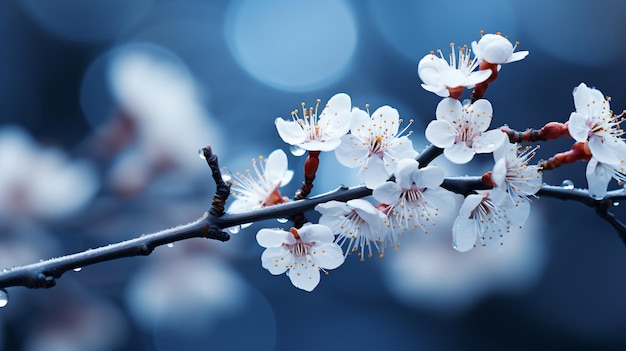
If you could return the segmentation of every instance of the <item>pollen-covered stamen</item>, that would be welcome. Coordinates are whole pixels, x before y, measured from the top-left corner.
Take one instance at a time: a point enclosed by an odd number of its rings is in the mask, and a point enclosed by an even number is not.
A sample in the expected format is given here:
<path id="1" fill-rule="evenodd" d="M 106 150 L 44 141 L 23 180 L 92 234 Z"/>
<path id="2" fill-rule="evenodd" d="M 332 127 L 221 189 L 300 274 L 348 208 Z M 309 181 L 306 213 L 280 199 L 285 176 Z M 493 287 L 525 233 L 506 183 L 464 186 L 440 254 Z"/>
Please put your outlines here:
<path id="1" fill-rule="evenodd" d="M 303 242 L 296 228 L 290 228 L 290 232 L 294 237 L 296 239 L 296 243 L 292 244 L 284 244 L 288 249 L 296 258 L 300 258 L 305 257 L 309 254 L 310 248 L 314 245 L 311 243 Z"/>
<path id="2" fill-rule="evenodd" d="M 503 234 L 509 231 L 510 222 L 502 209 L 497 206 L 489 199 L 487 194 L 484 194 L 481 202 L 471 213 L 469 218 L 474 220 L 474 224 L 478 233 L 480 233 L 479 238 L 482 246 L 486 246 L 485 240 L 492 239 L 502 237 Z"/>

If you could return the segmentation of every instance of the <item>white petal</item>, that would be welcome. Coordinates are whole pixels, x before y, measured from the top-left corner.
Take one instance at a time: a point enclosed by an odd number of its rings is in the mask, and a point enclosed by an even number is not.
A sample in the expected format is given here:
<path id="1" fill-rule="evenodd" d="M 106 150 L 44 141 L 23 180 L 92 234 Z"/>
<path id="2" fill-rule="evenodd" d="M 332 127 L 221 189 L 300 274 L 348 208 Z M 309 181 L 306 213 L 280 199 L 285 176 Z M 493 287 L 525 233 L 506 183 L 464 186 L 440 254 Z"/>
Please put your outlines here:
<path id="1" fill-rule="evenodd" d="M 609 182 L 612 178 L 610 171 L 605 168 L 596 158 L 592 157 L 588 163 L 586 169 L 586 175 L 588 186 L 588 190 L 590 195 L 595 198 L 602 198 L 606 194 Z"/>
<path id="2" fill-rule="evenodd" d="M 281 181 L 280 180 L 281 187 L 287 184 L 292 180 L 294 173 L 293 171 L 289 170 L 287 170 L 284 175 Z"/>
<path id="3" fill-rule="evenodd" d="M 330 228 L 324 225 L 316 224 L 308 224 L 298 229 L 298 233 L 303 242 L 308 243 L 317 241 L 320 242 L 331 242 L 334 240 L 334 236 Z"/>
<path id="4" fill-rule="evenodd" d="M 373 205 L 368 201 L 361 199 L 348 200 L 347 204 L 352 207 L 353 207 L 355 212 L 365 221 L 372 231 L 377 237 L 381 237 L 386 229 L 385 220 L 386 216 Z"/>
<path id="5" fill-rule="evenodd" d="M 476 153 L 488 153 L 492 152 L 502 145 L 506 140 L 507 138 L 505 133 L 498 129 L 494 129 L 483 133 L 479 136 L 473 139 L 472 147 Z"/>
<path id="6" fill-rule="evenodd" d="M 278 275 L 283 273 L 292 265 L 293 259 L 293 255 L 284 245 L 279 247 L 271 247 L 264 250 L 261 257 L 262 267 L 268 270 L 272 275 Z"/>
<path id="7" fill-rule="evenodd" d="M 568 130 L 571 137 L 578 141 L 587 141 L 590 129 L 587 125 L 587 120 L 585 116 L 581 114 L 576 112 L 572 112 L 569 119 L 568 126 Z"/>
<path id="8" fill-rule="evenodd" d="M 405 158 L 409 158 L 414 159 L 418 156 L 418 152 L 413 148 L 412 141 L 406 135 L 401 137 L 392 139 L 384 152 L 384 161 L 387 163 L 391 163 L 396 164 L 400 160 Z"/>
<path id="9" fill-rule="evenodd" d="M 388 174 L 384 163 L 382 159 L 376 155 L 372 155 L 367 159 L 366 163 L 363 168 L 359 171 L 357 175 L 361 182 L 363 182 L 368 188 L 372 189 L 379 185 L 383 183 L 389 178 L 390 174 Z"/>
<path id="10" fill-rule="evenodd" d="M 260 207 L 262 200 L 254 201 L 251 199 L 239 199 L 239 198 L 234 201 L 231 204 L 228 209 L 229 214 L 230 213 L 239 213 L 247 211 L 256 208 Z"/>
<path id="11" fill-rule="evenodd" d="M 394 182 L 385 182 L 379 186 L 374 189 L 372 194 L 375 199 L 380 202 L 386 204 L 390 204 L 394 202 L 399 199 L 400 194 L 402 193 L 402 189 Z"/>
<path id="12" fill-rule="evenodd" d="M 467 77 L 464 82 L 464 86 L 466 87 L 470 87 L 474 86 L 479 83 L 481 83 L 488 79 L 491 76 L 492 72 L 490 69 L 484 69 L 486 70 L 481 70 L 470 73 Z"/>
<path id="13" fill-rule="evenodd" d="M 506 184 L 504 184 L 507 170 L 506 167 L 506 159 L 502 158 L 500 158 L 495 164 L 492 173 L 491 177 L 493 182 L 498 186 L 496 187 L 502 187 Z"/>
<path id="14" fill-rule="evenodd" d="M 298 145 L 305 150 L 312 151 L 321 151 L 325 152 L 334 150 L 339 146 L 341 142 L 340 137 L 335 139 L 328 139 L 323 141 L 317 140 L 311 140 Z"/>
<path id="15" fill-rule="evenodd" d="M 310 250 L 310 254 L 312 258 L 314 263 L 318 266 L 324 269 L 334 269 L 340 266 L 344 261 L 344 255 L 341 249 L 337 244 L 333 243 L 322 243 L 320 244 L 314 244 Z"/>
<path id="16" fill-rule="evenodd" d="M 371 116 L 372 126 L 372 133 L 375 135 L 381 135 L 383 130 L 387 135 L 396 135 L 398 131 L 399 125 L 399 114 L 397 110 L 389 106 L 382 106 L 377 109 Z"/>
<path id="17" fill-rule="evenodd" d="M 436 111 L 436 116 L 437 120 L 445 120 L 451 123 L 459 119 L 463 112 L 462 104 L 456 99 L 450 98 L 446 98 L 441 100 L 437 106 Z"/>
<path id="18" fill-rule="evenodd" d="M 424 188 L 431 189 L 439 187 L 443 182 L 445 175 L 444 171 L 440 168 L 436 166 L 429 165 L 421 169 L 414 174 L 413 180 L 418 188 Z"/>
<path id="19" fill-rule="evenodd" d="M 604 143 L 599 137 L 593 136 L 588 140 L 588 145 L 593 157 L 597 159 L 599 162 L 611 165 L 616 165 L 620 163 L 620 160 L 618 152 L 618 144 L 608 140 Z"/>
<path id="20" fill-rule="evenodd" d="M 472 249 L 478 237 L 479 233 L 477 233 L 477 227 L 475 224 L 473 219 L 458 216 L 453 225 L 453 247 L 457 250 L 461 252 L 465 252 Z"/>
<path id="21" fill-rule="evenodd" d="M 294 121 L 286 121 L 281 118 L 276 118 L 275 123 L 278 132 L 281 138 L 285 143 L 293 145 L 300 144 L 306 140 L 306 133 L 298 123 Z"/>
<path id="22" fill-rule="evenodd" d="M 265 168 L 265 176 L 268 181 L 273 185 L 278 185 L 285 178 L 285 174 L 287 170 L 288 166 L 287 156 L 283 150 L 277 149 L 271 153 L 268 157 L 266 161 Z"/>
<path id="23" fill-rule="evenodd" d="M 283 245 L 283 243 L 288 244 L 294 244 L 296 241 L 292 234 L 281 229 L 270 229 L 264 228 L 259 230 L 256 236 L 257 241 L 259 245 L 266 248 L 275 247 L 279 247 Z"/>
<path id="24" fill-rule="evenodd" d="M 314 209 L 319 212 L 323 215 L 327 214 L 336 215 L 338 216 L 347 214 L 351 211 L 347 203 L 342 202 L 333 200 L 316 205 Z"/>
<path id="25" fill-rule="evenodd" d="M 353 108 L 352 113 L 350 130 L 352 134 L 356 136 L 362 140 L 369 140 L 370 136 L 371 116 L 365 111 L 361 110 L 357 108 Z"/>
<path id="26" fill-rule="evenodd" d="M 453 125 L 446 120 L 434 120 L 429 123 L 425 131 L 425 135 L 428 141 L 434 145 L 440 148 L 448 148 L 454 144 L 457 132 Z"/>
<path id="27" fill-rule="evenodd" d="M 410 189 L 412 184 L 414 181 L 414 175 L 419 169 L 419 164 L 416 160 L 412 159 L 403 159 L 398 162 L 397 167 L 395 172 L 396 182 L 401 188 L 406 189 Z"/>
<path id="28" fill-rule="evenodd" d="M 333 114 L 345 111 L 349 111 L 352 107 L 351 99 L 349 95 L 345 93 L 339 93 L 331 97 L 327 103 L 321 115 L 333 115 Z"/>
<path id="29" fill-rule="evenodd" d="M 346 167 L 353 168 L 358 167 L 363 165 L 369 153 L 368 145 L 364 144 L 360 139 L 352 135 L 346 135 L 341 138 L 341 143 L 335 150 L 335 156 L 340 164 Z"/>
<path id="30" fill-rule="evenodd" d="M 459 216 L 465 218 L 469 218 L 474 210 L 476 209 L 483 200 L 483 195 L 477 194 L 469 194 L 464 200 L 459 211 Z"/>
<path id="31" fill-rule="evenodd" d="M 518 61 L 523 59 L 530 53 L 527 51 L 517 51 L 519 52 L 514 52 L 506 61 L 505 63 L 510 63 Z"/>
<path id="32" fill-rule="evenodd" d="M 484 99 L 480 99 L 468 107 L 468 112 L 470 116 L 470 120 L 473 125 L 475 130 L 482 132 L 487 130 L 491 122 L 492 117 L 493 113 L 493 109 L 491 104 L 488 100 Z"/>
<path id="33" fill-rule="evenodd" d="M 525 223 L 529 216 L 530 210 L 530 202 L 527 200 L 520 197 L 514 199 L 514 203 L 510 199 L 506 204 L 505 208 L 507 217 L 513 225 L 521 226 Z"/>
<path id="34" fill-rule="evenodd" d="M 449 97 L 450 95 L 449 91 L 445 86 L 441 85 L 431 85 L 421 84 L 422 88 L 423 88 L 427 91 L 432 92 L 436 94 L 441 97 Z"/>
<path id="35" fill-rule="evenodd" d="M 473 159 L 474 155 L 474 150 L 466 146 L 464 142 L 460 142 L 454 144 L 450 147 L 444 149 L 444 154 L 447 159 L 454 163 L 463 164 L 467 163 Z"/>
<path id="36" fill-rule="evenodd" d="M 298 259 L 300 260 L 295 260 L 292 268 L 288 271 L 288 275 L 293 285 L 298 288 L 307 291 L 311 291 L 319 284 L 320 278 L 319 270 L 312 261 L 304 258 Z"/>

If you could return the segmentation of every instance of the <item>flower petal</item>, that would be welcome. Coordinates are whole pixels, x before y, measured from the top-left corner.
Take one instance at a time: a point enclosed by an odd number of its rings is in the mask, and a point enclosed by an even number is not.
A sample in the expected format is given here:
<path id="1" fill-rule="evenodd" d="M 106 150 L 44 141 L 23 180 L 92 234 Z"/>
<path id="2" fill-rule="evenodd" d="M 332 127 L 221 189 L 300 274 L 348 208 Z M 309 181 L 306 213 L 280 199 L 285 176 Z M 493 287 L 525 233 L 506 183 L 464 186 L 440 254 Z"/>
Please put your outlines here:
<path id="1" fill-rule="evenodd" d="M 266 161 L 265 168 L 265 177 L 271 184 L 276 186 L 279 185 L 284 178 L 288 167 L 287 155 L 281 149 L 277 149 L 271 153 L 268 157 Z"/>
<path id="2" fill-rule="evenodd" d="M 444 154 L 447 159 L 454 163 L 459 164 L 463 164 L 467 163 L 473 159 L 475 151 L 471 148 L 467 147 L 464 142 L 454 143 L 451 147 L 444 148 Z"/>
<path id="3" fill-rule="evenodd" d="M 333 243 L 319 243 L 312 246 L 310 250 L 310 254 L 313 261 L 318 266 L 324 269 L 334 269 L 340 266 L 344 261 L 344 255 L 341 249 L 337 244 Z"/>
<path id="4" fill-rule="evenodd" d="M 363 142 L 358 138 L 353 135 L 346 135 L 341 138 L 341 143 L 335 150 L 335 156 L 340 164 L 346 167 L 353 168 L 358 167 L 363 165 L 369 153 L 368 145 Z"/>
<path id="5" fill-rule="evenodd" d="M 351 133 L 361 140 L 369 140 L 370 134 L 371 118 L 367 112 L 357 108 L 353 108 L 352 113 L 350 129 Z"/>
<path id="6" fill-rule="evenodd" d="M 396 109 L 386 105 L 378 108 L 371 116 L 372 125 L 372 129 L 371 133 L 374 135 L 380 135 L 384 133 L 388 135 L 392 135 L 394 136 L 397 134 L 399 126 L 399 114 Z"/>
<path id="7" fill-rule="evenodd" d="M 461 104 L 457 99 L 450 98 L 446 98 L 441 100 L 437 106 L 436 111 L 436 116 L 437 120 L 444 120 L 448 121 L 452 123 L 457 120 L 462 116 L 463 108 Z"/>
<path id="8" fill-rule="evenodd" d="M 590 195 L 595 198 L 601 198 L 605 196 L 607 191 L 608 185 L 612 177 L 611 173 L 604 165 L 599 162 L 596 158 L 592 157 L 589 161 L 586 168 L 586 175 L 588 186 L 588 190 Z"/>
<path id="9" fill-rule="evenodd" d="M 611 165 L 616 165 L 620 163 L 620 160 L 618 152 L 618 143 L 614 143 L 610 139 L 605 142 L 600 138 L 596 136 L 592 136 L 588 141 L 588 145 L 593 157 L 594 157 L 600 162 Z"/>
<path id="10" fill-rule="evenodd" d="M 486 131 L 489 127 L 491 120 L 493 116 L 493 109 L 491 104 L 488 100 L 484 99 L 480 99 L 471 105 L 466 109 L 468 110 L 469 118 L 474 126 L 475 130 L 482 132 Z"/>
<path id="11" fill-rule="evenodd" d="M 483 133 L 479 136 L 473 139 L 472 148 L 477 153 L 488 153 L 492 152 L 501 146 L 505 142 L 507 138 L 505 133 L 498 129 L 494 129 Z"/>
<path id="12" fill-rule="evenodd" d="M 503 207 L 506 211 L 506 215 L 513 225 L 521 226 L 525 223 L 529 216 L 530 212 L 530 202 L 524 198 L 518 197 L 512 200 L 507 201 Z"/>
<path id="13" fill-rule="evenodd" d="M 411 140 L 406 135 L 401 137 L 392 139 L 384 152 L 383 157 L 385 163 L 391 163 L 395 165 L 398 161 L 402 159 L 407 158 L 415 159 L 419 153 L 413 149 L 413 145 Z M 394 171 L 388 169 L 389 173 L 391 173 Z"/>
<path id="14" fill-rule="evenodd" d="M 324 225 L 318 224 L 307 224 L 298 229 L 298 233 L 302 241 L 306 243 L 315 242 L 331 242 L 334 240 L 334 236 L 330 228 Z"/>
<path id="15" fill-rule="evenodd" d="M 413 177 L 413 181 L 418 188 L 425 188 L 430 189 L 439 187 L 443 182 L 445 175 L 444 171 L 440 167 L 430 165 L 425 167 L 414 173 Z"/>
<path id="16" fill-rule="evenodd" d="M 386 169 L 385 164 L 381 158 L 376 155 L 371 155 L 373 156 L 368 157 L 365 164 L 363 168 L 360 169 L 357 175 L 361 182 L 363 182 L 368 188 L 372 189 L 379 185 L 383 183 L 389 178 L 390 174 L 388 174 Z"/>
<path id="17" fill-rule="evenodd" d="M 587 118 L 583 115 L 577 112 L 572 112 L 569 119 L 568 126 L 568 130 L 571 137 L 578 141 L 586 141 L 589 135 L 590 130 L 587 124 Z"/>
<path id="18" fill-rule="evenodd" d="M 510 63 L 518 61 L 524 59 L 529 53 L 529 51 L 517 51 L 519 52 L 514 52 L 506 61 L 505 63 Z"/>
<path id="19" fill-rule="evenodd" d="M 398 164 L 395 172 L 396 182 L 401 188 L 406 189 L 410 189 L 414 181 L 414 174 L 419 171 L 419 164 L 416 160 L 412 159 L 402 159 Z"/>
<path id="20" fill-rule="evenodd" d="M 428 141 L 434 145 L 440 148 L 447 148 L 452 146 L 458 133 L 454 126 L 446 120 L 434 120 L 429 123 L 425 131 L 425 135 Z"/>
<path id="21" fill-rule="evenodd" d="M 483 200 L 483 195 L 479 194 L 469 194 L 464 200 L 459 211 L 459 217 L 469 218 L 474 210 L 478 207 Z"/>
<path id="22" fill-rule="evenodd" d="M 375 199 L 380 202 L 386 204 L 390 204 L 398 200 L 402 190 L 399 185 L 394 182 L 388 182 L 384 183 L 373 189 L 373 193 L 372 194 Z"/>
<path id="23" fill-rule="evenodd" d="M 350 208 L 347 203 L 333 200 L 327 202 L 316 205 L 314 209 L 323 215 L 327 214 L 338 215 L 344 215 L 350 213 Z"/>
<path id="24" fill-rule="evenodd" d="M 320 280 L 320 276 L 318 267 L 314 264 L 312 260 L 307 258 L 301 258 L 294 261 L 292 268 L 288 271 L 288 275 L 293 285 L 298 288 L 307 291 L 311 291 L 318 285 Z"/>
<path id="25" fill-rule="evenodd" d="M 277 130 L 281 138 L 285 143 L 293 145 L 300 144 L 306 140 L 306 134 L 300 125 L 300 124 L 294 121 L 286 121 L 281 118 L 276 118 L 275 123 Z"/>
<path id="26" fill-rule="evenodd" d="M 334 139 L 327 139 L 322 141 L 318 140 L 311 140 L 298 145 L 305 150 L 312 151 L 320 151 L 324 152 L 331 151 L 335 149 L 339 146 L 341 142 L 340 138 Z"/>
<path id="27" fill-rule="evenodd" d="M 488 79 L 491 76 L 492 72 L 490 69 L 483 69 L 485 70 L 481 70 L 470 73 L 466 78 L 464 82 L 464 86 L 466 87 L 470 87 L 474 86 L 479 83 L 481 83 Z"/>
<path id="28" fill-rule="evenodd" d="M 275 247 L 279 247 L 283 245 L 283 243 L 288 244 L 294 244 L 296 241 L 293 235 L 289 232 L 285 231 L 281 229 L 272 229 L 264 228 L 259 230 L 256 236 L 257 241 L 259 245 L 266 248 Z"/>
<path id="29" fill-rule="evenodd" d="M 293 259 L 293 255 L 284 245 L 279 247 L 271 247 L 264 250 L 261 257 L 262 267 L 268 270 L 272 275 L 278 275 L 283 273 L 292 265 Z"/>
<path id="30" fill-rule="evenodd" d="M 453 246 L 457 251 L 464 252 L 468 251 L 473 248 L 479 235 L 477 227 L 473 219 L 458 216 L 454 222 L 452 231 L 453 237 Z"/>

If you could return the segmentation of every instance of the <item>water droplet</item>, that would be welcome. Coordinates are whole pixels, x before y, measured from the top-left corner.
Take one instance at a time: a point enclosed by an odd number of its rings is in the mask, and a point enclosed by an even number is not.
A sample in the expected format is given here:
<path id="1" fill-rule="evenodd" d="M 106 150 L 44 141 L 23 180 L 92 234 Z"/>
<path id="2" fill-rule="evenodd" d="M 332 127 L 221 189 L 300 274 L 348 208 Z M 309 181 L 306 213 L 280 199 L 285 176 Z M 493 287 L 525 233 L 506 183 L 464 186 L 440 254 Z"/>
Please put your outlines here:
<path id="1" fill-rule="evenodd" d="M 236 225 L 228 228 L 226 229 L 232 234 L 236 234 L 240 232 L 241 228 L 241 226 L 240 225 Z"/>
<path id="2" fill-rule="evenodd" d="M 562 181 L 561 186 L 562 188 L 570 190 L 570 189 L 574 189 L 574 185 L 573 181 L 567 179 Z"/>
<path id="3" fill-rule="evenodd" d="M 6 290 L 2 289 L 0 289 L 0 308 L 5 307 L 8 303 L 8 294 Z"/>
<path id="4" fill-rule="evenodd" d="M 301 156 L 305 154 L 306 150 L 296 145 L 291 145 L 290 147 L 290 151 L 292 155 L 297 156 Z"/>
<path id="5" fill-rule="evenodd" d="M 288 219 L 286 218 L 277 218 L 276 220 L 280 223 L 282 223 L 283 224 L 288 222 Z"/>
<path id="6" fill-rule="evenodd" d="M 603 196 L 599 196 L 595 194 L 594 194 L 589 195 L 595 200 L 602 200 L 603 198 Z"/>
<path id="7" fill-rule="evenodd" d="M 225 168 L 227 167 L 222 167 L 220 170 L 222 180 L 225 182 L 229 182 L 232 178 L 232 174 L 229 169 Z"/>
<path id="8" fill-rule="evenodd" d="M 619 206 L 620 203 L 618 201 L 614 201 L 612 205 L 615 207 Z"/>
<path id="9" fill-rule="evenodd" d="M 82 267 L 78 267 L 74 269 L 73 268 L 74 272 L 80 272 L 82 269 Z"/>
<path id="10" fill-rule="evenodd" d="M 206 161 L 206 159 L 204 155 L 204 151 L 202 148 L 198 150 L 198 155 L 201 159 L 205 159 Z"/>
<path id="11" fill-rule="evenodd" d="M 174 243 L 168 243 L 167 246 L 169 248 L 173 248 L 174 247 Z"/>

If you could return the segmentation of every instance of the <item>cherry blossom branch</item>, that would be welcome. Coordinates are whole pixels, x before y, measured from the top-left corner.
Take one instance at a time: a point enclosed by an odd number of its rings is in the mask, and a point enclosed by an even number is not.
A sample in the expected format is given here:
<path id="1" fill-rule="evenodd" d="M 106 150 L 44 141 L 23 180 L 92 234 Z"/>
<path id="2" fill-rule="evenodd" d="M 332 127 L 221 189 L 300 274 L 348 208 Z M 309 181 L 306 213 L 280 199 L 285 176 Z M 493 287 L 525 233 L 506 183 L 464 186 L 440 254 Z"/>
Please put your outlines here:
<path id="1" fill-rule="evenodd" d="M 216 155 L 208 147 L 203 149 L 203 154 L 212 171 L 212 175 L 217 187 L 210 210 L 198 219 L 188 224 L 146 235 L 109 245 L 35 263 L 3 270 L 0 274 L 0 289 L 15 286 L 22 286 L 30 288 L 49 288 L 55 286 L 56 280 L 68 271 L 82 268 L 89 265 L 126 257 L 150 255 L 156 247 L 195 237 L 207 238 L 222 241 L 228 241 L 230 236 L 221 229 L 247 223 L 278 218 L 285 218 L 312 210 L 319 204 L 333 200 L 345 202 L 349 200 L 366 197 L 372 194 L 372 190 L 362 186 L 350 187 L 342 186 L 332 191 L 308 198 L 258 209 L 242 213 L 224 213 L 224 203 L 228 197 L 230 185 L 222 180 Z M 597 214 L 610 223 L 618 232 L 622 240 L 626 243 L 626 226 L 607 210 L 618 201 L 626 199 L 626 189 L 610 191 L 602 200 L 592 199 L 587 190 L 545 185 L 536 195 L 580 202 L 595 209 Z M 458 194 L 467 195 L 477 190 L 483 190 L 491 188 L 482 177 L 447 177 L 441 187 Z M 443 150 L 429 145 L 416 159 L 424 167 L 440 154 Z"/>

